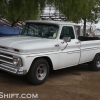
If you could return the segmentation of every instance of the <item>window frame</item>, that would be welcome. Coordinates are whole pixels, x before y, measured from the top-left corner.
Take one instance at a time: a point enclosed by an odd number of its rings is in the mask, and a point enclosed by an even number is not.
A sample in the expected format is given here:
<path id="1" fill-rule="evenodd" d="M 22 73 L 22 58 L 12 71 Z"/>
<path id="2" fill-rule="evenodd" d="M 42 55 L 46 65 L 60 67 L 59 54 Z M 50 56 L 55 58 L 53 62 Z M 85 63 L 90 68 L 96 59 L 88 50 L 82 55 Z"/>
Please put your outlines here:
<path id="1" fill-rule="evenodd" d="M 71 27 L 72 28 L 73 34 L 74 35 L 74 38 L 73 39 L 75 39 L 76 38 L 76 35 L 75 35 L 75 30 L 74 30 L 73 26 L 65 26 L 66 25 L 62 26 L 62 28 L 61 28 L 60 36 L 59 36 L 59 39 L 61 39 L 60 37 L 61 37 L 61 33 L 62 33 L 63 27 Z M 62 38 L 62 39 L 64 39 Z M 72 39 L 72 38 L 71 39 Z"/>

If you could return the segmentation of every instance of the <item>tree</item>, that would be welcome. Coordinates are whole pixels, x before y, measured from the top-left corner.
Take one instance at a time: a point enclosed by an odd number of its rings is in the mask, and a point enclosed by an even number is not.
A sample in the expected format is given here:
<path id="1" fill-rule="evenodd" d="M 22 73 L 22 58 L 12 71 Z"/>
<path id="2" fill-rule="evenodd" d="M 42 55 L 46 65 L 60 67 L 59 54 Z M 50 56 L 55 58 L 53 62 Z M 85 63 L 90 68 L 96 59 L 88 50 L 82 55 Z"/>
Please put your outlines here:
<path id="1" fill-rule="evenodd" d="M 30 20 L 28 19 L 32 20 L 36 19 L 40 16 L 39 15 L 40 8 L 41 10 L 44 6 L 44 4 L 42 4 L 46 1 L 44 0 L 2 0 L 2 2 L 4 5 L 3 4 L 4 10 L 2 11 L 4 11 L 3 15 L 5 19 L 7 19 L 10 23 L 11 21 L 11 26 L 13 27 L 17 22 L 21 21 Z"/>
<path id="2" fill-rule="evenodd" d="M 84 21 L 83 35 L 85 36 L 86 32 L 86 21 L 95 22 L 98 16 L 97 15 L 96 10 L 97 12 L 97 7 L 96 6 L 98 2 L 98 0 L 86 0 L 81 8 L 81 11 L 83 8 L 83 10 L 81 13 L 80 11 L 81 17 Z"/>
<path id="3" fill-rule="evenodd" d="M 100 3 L 97 2 L 100 0 L 48 0 L 48 4 L 55 5 L 56 8 L 62 13 L 66 16 L 67 20 L 75 22 L 79 23 L 78 22 L 82 19 L 84 20 L 84 36 L 86 32 L 86 21 L 91 21 L 92 22 L 96 20 L 97 18 L 97 13 L 96 13 L 98 9 L 96 8 L 99 8 L 95 6 L 98 4 L 100 4 Z"/>
<path id="4" fill-rule="evenodd" d="M 0 0 L 0 18 L 4 17 L 3 16 L 4 10 L 4 0 Z"/>
<path id="5" fill-rule="evenodd" d="M 100 0 L 1 0 L 0 3 L 0 15 L 5 18 L 10 22 L 11 22 L 11 26 L 13 27 L 18 21 L 32 20 L 39 18 L 40 10 L 41 12 L 43 8 L 44 8 L 46 4 L 53 5 L 63 14 L 65 15 L 68 21 L 78 22 L 77 23 L 82 19 L 84 20 L 84 36 L 86 32 L 86 21 L 90 21 L 92 22 L 96 20 L 98 16 L 98 14 L 97 14 L 100 10 L 99 4 L 100 6 Z"/>

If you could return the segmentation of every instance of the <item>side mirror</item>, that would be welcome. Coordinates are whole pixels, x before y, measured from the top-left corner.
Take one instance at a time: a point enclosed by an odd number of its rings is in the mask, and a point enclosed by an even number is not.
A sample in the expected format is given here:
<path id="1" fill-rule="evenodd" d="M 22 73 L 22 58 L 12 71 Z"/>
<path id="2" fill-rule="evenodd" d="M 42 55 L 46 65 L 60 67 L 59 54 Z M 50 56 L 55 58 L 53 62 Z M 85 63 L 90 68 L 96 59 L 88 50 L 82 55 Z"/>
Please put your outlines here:
<path id="1" fill-rule="evenodd" d="M 66 42 L 70 42 L 71 41 L 71 37 L 65 37 L 62 39 Z"/>

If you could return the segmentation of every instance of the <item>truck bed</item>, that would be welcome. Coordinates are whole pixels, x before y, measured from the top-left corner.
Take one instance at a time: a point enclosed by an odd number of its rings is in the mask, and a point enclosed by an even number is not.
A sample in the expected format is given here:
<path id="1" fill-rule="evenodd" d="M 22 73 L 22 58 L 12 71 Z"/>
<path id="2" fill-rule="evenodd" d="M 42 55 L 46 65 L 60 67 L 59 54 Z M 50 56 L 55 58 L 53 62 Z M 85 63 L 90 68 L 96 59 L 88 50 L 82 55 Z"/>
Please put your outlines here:
<path id="1" fill-rule="evenodd" d="M 98 37 L 88 37 L 84 36 L 80 36 L 77 38 L 81 41 L 87 41 L 96 40 L 100 40 L 100 38 Z"/>

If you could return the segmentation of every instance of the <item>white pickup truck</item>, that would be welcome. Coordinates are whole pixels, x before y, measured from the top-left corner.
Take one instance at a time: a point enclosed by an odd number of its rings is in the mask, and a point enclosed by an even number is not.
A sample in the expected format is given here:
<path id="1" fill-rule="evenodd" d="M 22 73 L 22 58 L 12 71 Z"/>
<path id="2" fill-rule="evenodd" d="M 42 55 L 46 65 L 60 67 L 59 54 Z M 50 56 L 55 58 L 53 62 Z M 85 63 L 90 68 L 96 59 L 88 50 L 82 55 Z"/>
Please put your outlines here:
<path id="1" fill-rule="evenodd" d="M 77 30 L 76 32 L 77 25 L 73 23 L 52 21 L 27 21 L 25 26 L 23 30 L 20 34 L 19 36 L 7 37 L 1 37 L 0 40 L 0 69 L 17 75 L 26 75 L 27 78 L 30 83 L 37 85 L 41 84 L 45 82 L 49 74 L 50 69 L 51 69 L 55 70 L 73 66 L 84 63 L 87 63 L 88 61 L 89 67 L 90 69 L 96 71 L 100 70 L 100 42 L 99 38 L 93 37 L 87 37 L 77 36 Z"/>

